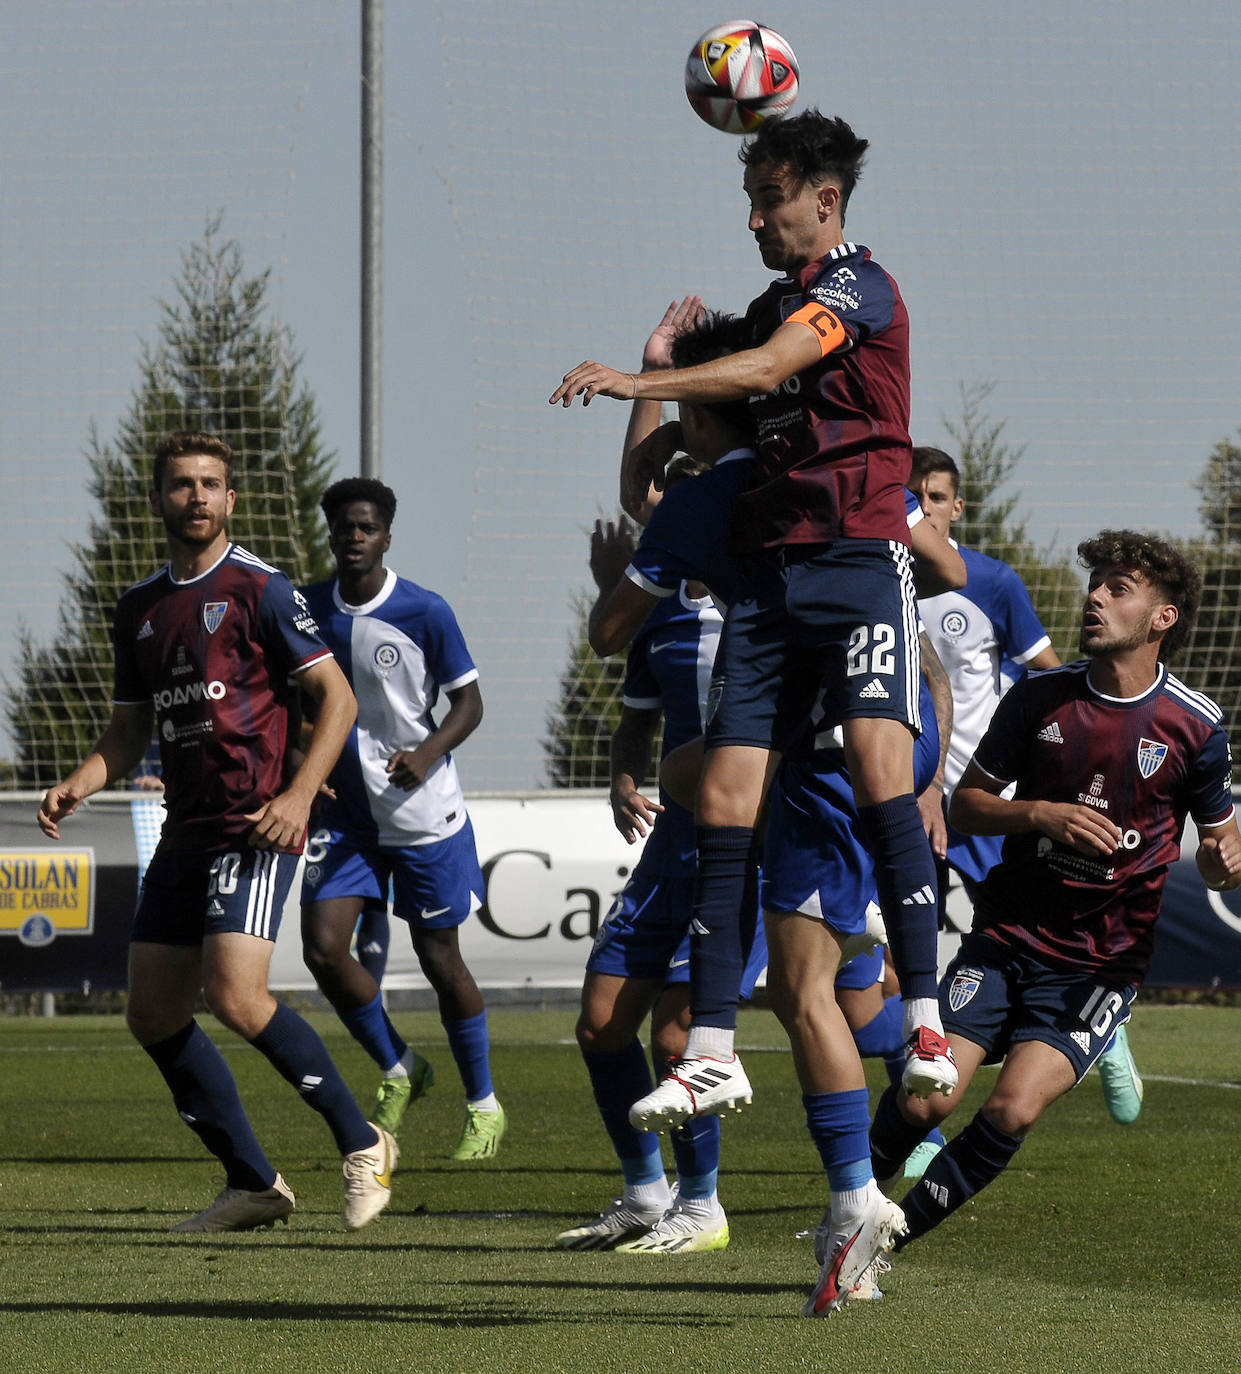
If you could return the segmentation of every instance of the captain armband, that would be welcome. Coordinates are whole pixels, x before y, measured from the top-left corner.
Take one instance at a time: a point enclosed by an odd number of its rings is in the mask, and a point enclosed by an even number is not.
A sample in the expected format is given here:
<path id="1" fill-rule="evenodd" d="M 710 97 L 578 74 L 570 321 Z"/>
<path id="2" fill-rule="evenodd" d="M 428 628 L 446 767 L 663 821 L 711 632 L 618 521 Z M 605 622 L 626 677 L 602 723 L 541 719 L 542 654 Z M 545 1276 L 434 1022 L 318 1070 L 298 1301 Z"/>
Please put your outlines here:
<path id="1" fill-rule="evenodd" d="M 786 323 L 794 322 L 807 326 L 815 333 L 822 358 L 848 345 L 849 336 L 839 318 L 831 311 L 816 302 L 809 302 L 787 318 Z"/>

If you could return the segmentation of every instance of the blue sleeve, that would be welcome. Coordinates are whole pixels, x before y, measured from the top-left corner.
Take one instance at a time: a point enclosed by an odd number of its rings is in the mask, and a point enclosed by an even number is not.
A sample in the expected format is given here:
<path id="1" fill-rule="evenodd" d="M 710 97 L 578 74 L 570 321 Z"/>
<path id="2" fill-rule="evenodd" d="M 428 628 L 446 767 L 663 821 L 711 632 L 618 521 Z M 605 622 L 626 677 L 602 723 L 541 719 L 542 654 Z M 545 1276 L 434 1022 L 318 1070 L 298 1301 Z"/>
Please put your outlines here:
<path id="1" fill-rule="evenodd" d="M 696 555 L 693 547 L 695 533 L 701 526 L 693 493 L 697 478 L 681 483 L 666 494 L 654 511 L 630 564 L 660 594 L 668 595 L 678 590 L 681 582 L 702 577 L 703 559 Z"/>
<path id="2" fill-rule="evenodd" d="M 441 689 L 452 690 L 477 678 L 477 671 L 454 613 L 442 597 L 431 595 L 428 600 L 424 625 L 423 648 L 428 669 Z"/>
<path id="3" fill-rule="evenodd" d="M 993 618 L 1001 632 L 1001 648 L 1003 657 L 1023 666 L 1050 639 L 1039 618 L 1024 583 L 1017 573 L 1006 564 L 1002 564 L 997 611 L 998 615 Z"/>
<path id="4" fill-rule="evenodd" d="M 283 573 L 276 572 L 267 578 L 259 603 L 258 630 L 265 653 L 271 656 L 282 673 L 287 676 L 330 653 L 319 634 L 316 623 L 303 595 L 295 589 Z"/>
<path id="5" fill-rule="evenodd" d="M 1232 790 L 1232 762 L 1228 740 L 1222 726 L 1216 724 L 1192 763 L 1188 780 L 1190 799 L 1190 813 L 1198 827 L 1216 825 L 1227 820 L 1233 811 Z"/>
<path id="6" fill-rule="evenodd" d="M 892 324 L 895 311 L 895 294 L 892 282 L 882 268 L 868 260 L 859 261 L 855 258 L 845 262 L 828 263 L 808 291 L 808 297 L 829 309 L 841 322 L 855 344 L 880 334 Z"/>
<path id="7" fill-rule="evenodd" d="M 626 660 L 626 669 L 623 690 L 623 704 L 639 709 L 652 709 L 660 705 L 662 700 L 662 691 L 651 669 L 648 653 L 649 635 L 643 628 L 631 643 Z"/>

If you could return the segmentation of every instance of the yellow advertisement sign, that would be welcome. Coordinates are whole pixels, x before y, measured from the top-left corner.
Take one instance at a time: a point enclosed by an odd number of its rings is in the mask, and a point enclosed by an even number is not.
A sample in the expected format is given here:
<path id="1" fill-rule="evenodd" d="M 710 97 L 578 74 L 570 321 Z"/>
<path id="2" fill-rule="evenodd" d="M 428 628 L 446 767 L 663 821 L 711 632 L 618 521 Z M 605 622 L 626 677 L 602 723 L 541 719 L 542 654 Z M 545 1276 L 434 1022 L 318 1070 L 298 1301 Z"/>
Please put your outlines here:
<path id="1" fill-rule="evenodd" d="M 0 937 L 17 936 L 24 945 L 44 945 L 62 934 L 90 934 L 93 929 L 94 886 L 94 849 L 58 849 L 0 850 Z"/>

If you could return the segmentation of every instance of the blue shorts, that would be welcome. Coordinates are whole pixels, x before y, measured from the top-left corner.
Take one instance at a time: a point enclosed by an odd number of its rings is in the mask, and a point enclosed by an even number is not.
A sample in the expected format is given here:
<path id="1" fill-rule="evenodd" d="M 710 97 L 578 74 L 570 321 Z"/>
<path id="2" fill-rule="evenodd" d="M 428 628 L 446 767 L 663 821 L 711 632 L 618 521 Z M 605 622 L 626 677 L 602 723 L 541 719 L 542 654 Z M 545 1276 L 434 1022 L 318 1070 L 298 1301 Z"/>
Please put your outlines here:
<path id="1" fill-rule="evenodd" d="M 207 934 L 244 933 L 275 943 L 285 903 L 297 870 L 298 855 L 247 847 L 225 852 L 180 852 L 157 849 L 145 873 L 131 932 L 131 941 L 199 947 Z"/>
<path id="2" fill-rule="evenodd" d="M 1001 1061 L 1014 1044 L 1032 1040 L 1049 1044 L 1070 1059 L 1079 1082 L 1109 1043 L 1117 1027 L 1128 1021 L 1136 985 L 1105 983 L 1089 972 L 1055 969 L 983 935 L 967 934 L 940 984 L 940 1007 L 945 1029 L 983 1047 L 987 1064 Z"/>
<path id="3" fill-rule="evenodd" d="M 708 708 L 707 746 L 743 745 L 787 751 L 797 743 L 822 691 L 824 720 L 830 724 L 854 717 L 897 719 L 918 729 L 919 660 L 918 621 L 909 550 L 902 544 L 880 540 L 841 539 L 826 547 L 785 548 L 775 557 L 752 560 L 753 595 L 730 606 L 717 654 Z"/>
<path id="4" fill-rule="evenodd" d="M 753 943 L 742 976 L 739 992 L 740 999 L 748 1000 L 752 998 L 758 980 L 767 967 L 768 955 L 764 924 L 760 913 L 757 918 Z M 690 981 L 691 938 L 687 932 L 670 965 L 665 981 L 665 985 L 686 984 Z"/>
<path id="5" fill-rule="evenodd" d="M 884 974 L 884 947 L 880 946 L 867 953 L 858 955 L 840 968 L 835 981 L 835 988 L 841 988 L 863 990 L 872 986 L 880 981 Z"/>
<path id="6" fill-rule="evenodd" d="M 784 761 L 770 792 L 768 821 L 764 846 L 761 892 L 763 910 L 778 913 L 799 911 L 823 919 L 832 929 L 846 936 L 864 929 L 867 907 L 875 898 L 874 862 L 854 832 L 857 824 L 851 787 L 843 774 L 815 773 L 809 766 Z"/>
<path id="7" fill-rule="evenodd" d="M 693 909 L 696 874 L 691 871 L 679 876 L 659 874 L 655 865 L 644 867 L 640 859 L 598 930 L 586 964 L 587 971 L 616 977 L 663 980 L 668 976 L 682 942 L 686 938 Z M 688 951 L 683 965 L 688 973 Z"/>
<path id="8" fill-rule="evenodd" d="M 386 901 L 391 884 L 393 913 L 418 929 L 441 929 L 459 926 L 483 904 L 484 885 L 472 827 L 469 818 L 457 833 L 441 841 L 399 848 L 365 846 L 335 830 L 318 829 L 308 838 L 301 896 L 302 905 L 339 898 Z"/>

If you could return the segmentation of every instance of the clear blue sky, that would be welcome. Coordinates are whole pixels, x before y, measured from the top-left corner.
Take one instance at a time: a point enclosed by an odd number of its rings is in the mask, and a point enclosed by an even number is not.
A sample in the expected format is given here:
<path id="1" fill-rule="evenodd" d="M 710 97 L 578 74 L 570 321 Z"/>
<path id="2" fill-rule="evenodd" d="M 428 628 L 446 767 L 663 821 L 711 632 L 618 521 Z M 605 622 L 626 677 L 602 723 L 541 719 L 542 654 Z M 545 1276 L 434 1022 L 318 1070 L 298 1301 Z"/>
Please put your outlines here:
<path id="1" fill-rule="evenodd" d="M 636 0 L 622 9 L 560 0 L 419 4 L 386 4 L 385 476 L 401 497 L 393 564 L 455 604 L 481 668 L 489 715 L 461 765 L 472 786 L 520 787 L 541 781 L 539 738 L 569 637 L 571 594 L 586 584 L 584 529 L 612 503 L 624 407 L 606 402 L 566 415 L 544 403 L 561 373 L 585 356 L 635 366 L 645 336 L 670 298 L 695 290 L 720 307 L 739 310 L 768 280 L 746 229 L 735 140 L 699 123 L 681 94 L 682 59 L 697 32 L 731 15 L 713 5 Z M 913 318 L 914 441 L 943 442 L 963 384 L 994 382 L 988 409 L 1025 448 L 1016 487 L 1033 536 L 1066 547 L 1105 523 L 1194 531 L 1198 498 L 1191 485 L 1212 445 L 1241 425 L 1241 286 L 1235 260 L 1241 115 L 1241 11 L 1227 3 L 1049 3 L 1020 10 L 968 0 L 879 2 L 852 14 L 800 0 L 765 7 L 761 17 L 791 39 L 802 64 L 804 102 L 847 116 L 873 147 L 847 226 L 900 281 Z M 0 250 L 0 455 L 5 481 L 0 639 L 12 652 L 19 619 L 44 635 L 54 623 L 65 543 L 86 533 L 83 450 L 91 422 L 110 435 L 136 381 L 139 340 L 155 338 L 155 298 L 168 293 L 181 251 L 217 211 L 253 269 L 273 268 L 273 306 L 292 329 L 342 473 L 356 470 L 359 18 L 349 0 L 47 1 L 0 11 L 0 168 L 6 199 Z"/>

